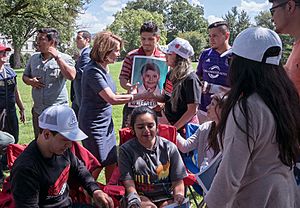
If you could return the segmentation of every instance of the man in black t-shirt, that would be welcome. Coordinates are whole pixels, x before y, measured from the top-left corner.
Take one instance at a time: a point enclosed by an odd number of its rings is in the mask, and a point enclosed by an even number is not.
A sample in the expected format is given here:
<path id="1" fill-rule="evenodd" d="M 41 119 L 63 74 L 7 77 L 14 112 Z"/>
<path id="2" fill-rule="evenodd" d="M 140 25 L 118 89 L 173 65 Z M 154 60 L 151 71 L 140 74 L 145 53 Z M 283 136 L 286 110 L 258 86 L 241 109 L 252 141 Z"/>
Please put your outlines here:
<path id="1" fill-rule="evenodd" d="M 40 132 L 37 140 L 32 141 L 20 156 L 16 160 L 12 169 L 11 176 L 12 191 L 16 207 L 28 208 L 43 207 L 50 207 L 61 208 L 72 207 L 72 201 L 69 195 L 69 187 L 67 183 L 69 177 L 75 177 L 80 185 L 82 185 L 89 194 L 93 198 L 96 205 L 100 205 L 111 208 L 113 207 L 113 202 L 111 198 L 101 190 L 90 173 L 80 160 L 68 149 L 72 146 L 72 142 L 81 140 L 87 137 L 78 127 L 78 123 L 74 111 L 69 107 L 65 105 L 52 106 L 44 110 L 39 119 Z"/>

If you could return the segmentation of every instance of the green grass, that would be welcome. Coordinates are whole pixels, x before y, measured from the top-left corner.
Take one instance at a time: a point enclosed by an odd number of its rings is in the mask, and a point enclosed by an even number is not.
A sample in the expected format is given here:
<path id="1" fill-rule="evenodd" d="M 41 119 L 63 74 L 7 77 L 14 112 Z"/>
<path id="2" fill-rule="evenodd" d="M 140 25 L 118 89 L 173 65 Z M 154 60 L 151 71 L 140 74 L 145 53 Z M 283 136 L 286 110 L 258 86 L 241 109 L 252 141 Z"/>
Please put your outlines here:
<path id="1" fill-rule="evenodd" d="M 15 70 L 17 74 L 17 78 L 18 86 L 24 105 L 25 109 L 26 120 L 25 124 L 19 123 L 19 144 L 28 144 L 33 140 L 34 136 L 32 125 L 32 121 L 31 110 L 33 103 L 31 93 L 31 86 L 26 85 L 22 80 L 23 69 Z M 123 105 L 113 105 L 113 117 L 116 135 L 117 137 L 117 144 L 119 140 L 118 130 L 121 128 L 122 120 L 122 113 Z M 121 62 L 117 62 L 117 63 L 110 65 L 110 72 L 116 84 L 118 93 L 122 93 L 127 92 L 121 88 L 118 77 L 120 72 L 121 66 Z M 104 178 L 104 171 L 101 171 L 99 176 L 98 181 L 104 183 L 105 179 Z M 67 81 L 68 92 L 70 92 L 70 81 Z M 193 67 L 196 69 L 197 63 L 193 63 Z M 201 198 L 199 195 L 197 199 L 198 202 Z M 191 207 L 195 207 L 193 203 Z"/>

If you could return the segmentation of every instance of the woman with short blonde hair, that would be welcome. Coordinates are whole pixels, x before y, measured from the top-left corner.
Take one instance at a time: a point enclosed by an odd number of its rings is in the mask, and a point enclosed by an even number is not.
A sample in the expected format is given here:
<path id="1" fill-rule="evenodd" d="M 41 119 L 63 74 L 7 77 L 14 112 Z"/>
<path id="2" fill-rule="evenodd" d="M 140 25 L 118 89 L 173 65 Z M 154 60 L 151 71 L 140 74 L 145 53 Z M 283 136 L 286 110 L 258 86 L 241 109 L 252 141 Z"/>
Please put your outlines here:
<path id="1" fill-rule="evenodd" d="M 106 61 L 107 57 L 107 55 L 115 49 L 117 45 L 119 45 L 121 50 L 123 47 L 123 41 L 119 36 L 115 35 L 108 31 L 103 31 L 105 32 L 100 32 L 96 34 L 94 41 L 94 45 L 90 53 L 91 59 L 97 62 L 102 62 Z"/>

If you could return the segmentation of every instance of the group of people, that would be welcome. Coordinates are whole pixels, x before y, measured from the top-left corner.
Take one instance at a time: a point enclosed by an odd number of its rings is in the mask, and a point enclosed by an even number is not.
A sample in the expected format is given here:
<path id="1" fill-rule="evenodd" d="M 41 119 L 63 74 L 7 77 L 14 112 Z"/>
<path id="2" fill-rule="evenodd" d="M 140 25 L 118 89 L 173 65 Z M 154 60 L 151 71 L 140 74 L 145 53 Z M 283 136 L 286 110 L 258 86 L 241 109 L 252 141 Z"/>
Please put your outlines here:
<path id="1" fill-rule="evenodd" d="M 141 47 L 128 53 L 123 62 L 119 78 L 121 87 L 127 90 L 127 94 L 117 94 L 114 81 L 109 72 L 109 65 L 116 61 L 123 47 L 122 38 L 110 32 L 100 32 L 95 35 L 93 47 L 90 47 L 91 35 L 86 31 L 78 31 L 76 39 L 77 46 L 80 51 L 76 64 L 70 56 L 56 50 L 59 42 L 58 33 L 55 29 L 46 28 L 38 31 L 37 40 L 38 52 L 30 58 L 23 75 L 23 81 L 32 87 L 33 106 L 32 114 L 35 139 L 16 161 L 11 173 L 13 194 L 17 207 L 35 207 L 52 205 L 56 207 L 67 207 L 71 205 L 66 182 L 69 176 L 75 176 L 93 198 L 97 204 L 103 204 L 107 207 L 114 207 L 111 198 L 101 191 L 90 174 L 79 160 L 67 149 L 72 145 L 71 141 L 82 141 L 83 146 L 89 150 L 105 168 L 105 175 L 107 183 L 118 163 L 121 175 L 120 179 L 126 190 L 125 207 L 161 207 L 173 202 L 182 203 L 184 199 L 184 188 L 183 179 L 187 174 L 178 150 L 185 152 L 197 149 L 199 166 L 206 157 L 210 161 L 221 151 L 222 159 L 210 189 L 204 199 L 208 208 L 219 207 L 299 207 L 299 193 L 293 172 L 299 159 L 300 133 L 299 69 L 299 40 L 300 0 L 272 0 L 273 5 L 270 10 L 276 27 L 276 31 L 260 27 L 249 28 L 241 32 L 234 41 L 232 47 L 228 43 L 230 31 L 226 22 L 221 21 L 210 24 L 208 29 L 211 48 L 204 50 L 200 56 L 197 71 L 192 68 L 191 59 L 194 55 L 194 50 L 188 41 L 177 37 L 164 48 L 158 46 L 160 31 L 155 22 L 145 22 L 140 28 Z M 21 120 L 25 122 L 24 107 L 16 86 L 16 74 L 5 64 L 8 48 L 0 45 L 1 94 L 5 101 L 0 107 L 8 110 L 10 132 L 18 142 L 15 102 L 20 110 Z M 145 89 L 140 91 L 131 81 L 135 56 L 151 56 L 165 59 L 170 69 L 166 76 L 162 91 L 158 94 L 157 85 L 147 85 L 147 79 L 159 79 L 160 75 L 154 65 L 141 70 Z M 112 114 L 112 105 L 124 104 L 122 126 L 131 128 L 134 138 L 121 146 L 118 154 Z M 282 43 L 277 32 L 291 34 L 296 41 L 287 63 L 283 68 L 281 61 Z M 178 132 L 176 145 L 159 136 L 157 131 L 159 122 L 175 126 Z M 157 101 L 158 105 L 154 109 L 145 106 L 130 108 L 127 103 L 137 100 Z M 201 124 L 195 134 L 185 139 L 185 126 L 188 122 Z M 68 97 L 65 83 L 67 79 L 72 80 L 72 109 L 68 107 Z M 150 70 L 153 74 L 145 75 Z"/>

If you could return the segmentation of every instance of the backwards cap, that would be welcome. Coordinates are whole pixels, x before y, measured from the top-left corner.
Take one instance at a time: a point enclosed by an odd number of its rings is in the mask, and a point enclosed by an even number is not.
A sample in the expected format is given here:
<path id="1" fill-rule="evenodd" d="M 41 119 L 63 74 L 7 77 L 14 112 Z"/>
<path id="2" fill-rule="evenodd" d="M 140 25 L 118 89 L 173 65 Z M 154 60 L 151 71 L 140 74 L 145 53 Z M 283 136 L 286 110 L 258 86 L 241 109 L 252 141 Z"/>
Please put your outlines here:
<path id="1" fill-rule="evenodd" d="M 233 53 L 244 58 L 255 61 L 275 65 L 279 65 L 282 53 L 282 43 L 280 38 L 277 33 L 269 29 L 261 27 L 252 27 L 244 30 L 238 35 L 234 41 L 231 49 L 221 55 L 224 56 L 229 53 Z"/>
<path id="2" fill-rule="evenodd" d="M 180 38 L 177 37 L 166 46 L 168 47 L 161 47 L 161 50 L 165 53 L 175 53 L 183 58 L 187 59 L 194 55 L 194 51 L 193 48 L 187 40 Z"/>

